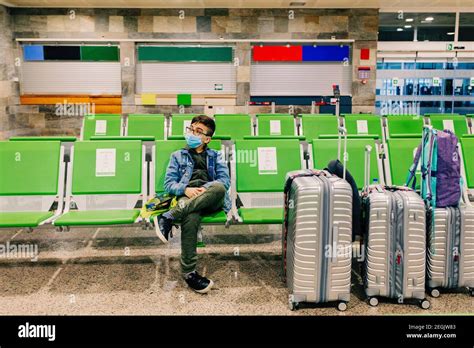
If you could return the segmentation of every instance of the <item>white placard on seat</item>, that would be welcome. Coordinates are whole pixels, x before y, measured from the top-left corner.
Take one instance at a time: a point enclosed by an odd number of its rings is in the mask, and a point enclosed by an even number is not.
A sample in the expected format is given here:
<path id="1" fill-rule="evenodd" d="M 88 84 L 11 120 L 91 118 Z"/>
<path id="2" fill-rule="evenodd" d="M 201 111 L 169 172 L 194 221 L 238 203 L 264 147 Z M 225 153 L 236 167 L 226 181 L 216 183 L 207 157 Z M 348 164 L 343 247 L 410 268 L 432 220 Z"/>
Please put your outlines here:
<path id="1" fill-rule="evenodd" d="M 258 164 L 259 174 L 268 174 L 273 175 L 278 173 L 277 166 L 277 152 L 275 147 L 258 147 Z"/>
<path id="2" fill-rule="evenodd" d="M 106 135 L 107 125 L 107 121 L 105 120 L 96 120 L 95 125 L 95 135 Z"/>
<path id="3" fill-rule="evenodd" d="M 357 134 L 368 134 L 368 125 L 367 120 L 357 120 Z"/>
<path id="4" fill-rule="evenodd" d="M 280 120 L 270 120 L 270 135 L 281 135 L 281 124 Z"/>
<path id="5" fill-rule="evenodd" d="M 454 124 L 453 120 L 443 120 L 443 129 L 446 129 L 452 131 L 454 134 Z"/>
<path id="6" fill-rule="evenodd" d="M 96 176 L 115 176 L 116 168 L 116 151 L 115 147 L 110 149 L 96 149 Z"/>

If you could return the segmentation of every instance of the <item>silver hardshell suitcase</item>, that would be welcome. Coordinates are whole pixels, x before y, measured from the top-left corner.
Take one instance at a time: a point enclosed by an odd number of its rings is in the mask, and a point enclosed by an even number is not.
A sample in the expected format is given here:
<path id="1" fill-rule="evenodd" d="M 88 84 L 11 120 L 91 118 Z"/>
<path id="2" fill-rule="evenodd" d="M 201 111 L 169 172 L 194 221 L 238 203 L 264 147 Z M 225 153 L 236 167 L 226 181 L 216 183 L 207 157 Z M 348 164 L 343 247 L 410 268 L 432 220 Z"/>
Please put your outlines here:
<path id="1" fill-rule="evenodd" d="M 296 308 L 299 302 L 309 302 L 320 303 L 338 301 L 338 310 L 345 310 L 350 297 L 352 246 L 352 189 L 346 181 L 325 171 L 321 171 L 310 176 L 303 176 L 294 178 L 288 191 L 287 225 L 286 234 L 283 239 L 283 248 L 287 288 L 290 294 L 289 303 L 292 310 Z M 289 175 L 302 174 L 293 172 Z"/>
<path id="2" fill-rule="evenodd" d="M 474 296 L 474 207 L 469 204 L 460 203 L 460 207 L 434 208 L 434 218 L 431 210 L 429 216 L 428 242 L 427 257 L 427 286 L 431 295 L 437 298 L 440 294 L 439 288 L 452 289 L 466 287 L 469 289 L 471 296 Z"/>
<path id="3" fill-rule="evenodd" d="M 283 227 L 282 247 L 283 251 L 283 271 L 289 292 L 289 303 L 290 309 L 294 310 L 300 302 L 324 303 L 329 302 L 337 302 L 337 308 L 342 311 L 347 310 L 347 303 L 350 298 L 351 274 L 352 246 L 352 189 L 348 182 L 326 171 L 314 170 L 288 172 L 285 188 L 285 221 Z M 339 137 L 339 149 L 341 142 L 341 137 Z"/>
<path id="4" fill-rule="evenodd" d="M 431 305 L 425 297 L 426 246 L 426 212 L 424 202 L 416 192 L 406 187 L 369 186 L 366 181 L 366 187 L 362 196 L 362 208 L 364 229 L 366 233 L 364 238 L 365 250 L 364 285 L 366 294 L 371 306 L 376 306 L 378 302 L 378 297 L 395 298 L 402 304 L 407 299 L 417 299 L 422 309 L 428 309 Z M 370 167 L 369 156 L 366 156 L 366 172 Z"/>

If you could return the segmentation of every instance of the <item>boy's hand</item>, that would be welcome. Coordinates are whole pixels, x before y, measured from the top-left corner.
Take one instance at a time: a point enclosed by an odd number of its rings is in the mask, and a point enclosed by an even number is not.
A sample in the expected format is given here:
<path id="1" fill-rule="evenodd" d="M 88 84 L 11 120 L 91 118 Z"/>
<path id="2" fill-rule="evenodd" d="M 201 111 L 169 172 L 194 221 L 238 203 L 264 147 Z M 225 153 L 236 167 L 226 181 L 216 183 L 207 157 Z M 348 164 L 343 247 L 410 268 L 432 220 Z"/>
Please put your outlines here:
<path id="1" fill-rule="evenodd" d="M 203 193 L 206 189 L 204 187 L 200 187 L 198 188 L 186 188 L 185 190 L 185 194 L 188 198 L 192 199 L 190 198 L 196 197 Z"/>

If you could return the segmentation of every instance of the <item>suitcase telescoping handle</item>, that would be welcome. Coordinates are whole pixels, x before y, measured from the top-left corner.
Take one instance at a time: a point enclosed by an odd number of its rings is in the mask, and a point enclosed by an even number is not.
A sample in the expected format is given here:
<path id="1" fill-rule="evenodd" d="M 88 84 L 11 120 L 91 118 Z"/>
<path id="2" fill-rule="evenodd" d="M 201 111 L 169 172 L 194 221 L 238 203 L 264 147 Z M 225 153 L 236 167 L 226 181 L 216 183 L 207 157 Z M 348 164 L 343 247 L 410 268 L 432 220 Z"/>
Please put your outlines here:
<path id="1" fill-rule="evenodd" d="M 344 181 L 346 178 L 346 174 L 347 168 L 346 169 L 347 160 L 347 132 L 346 128 L 340 126 L 339 128 L 338 126 L 338 160 L 341 161 L 341 143 L 342 137 L 344 138 L 344 142 L 343 163 L 343 177 Z"/>
<path id="2" fill-rule="evenodd" d="M 366 145 L 365 150 L 364 170 L 364 184 L 365 186 L 363 191 L 367 193 L 369 189 L 370 179 L 370 164 L 372 148 L 370 145 Z"/>

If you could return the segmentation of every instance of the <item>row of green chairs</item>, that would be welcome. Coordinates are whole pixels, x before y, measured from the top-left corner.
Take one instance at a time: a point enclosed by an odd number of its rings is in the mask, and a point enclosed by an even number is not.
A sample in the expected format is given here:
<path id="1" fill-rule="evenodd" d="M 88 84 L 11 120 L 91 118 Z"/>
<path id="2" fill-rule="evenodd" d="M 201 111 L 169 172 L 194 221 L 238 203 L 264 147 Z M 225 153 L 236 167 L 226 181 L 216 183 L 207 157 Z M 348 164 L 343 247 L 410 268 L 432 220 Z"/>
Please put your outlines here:
<path id="1" fill-rule="evenodd" d="M 92 136 L 93 140 L 75 142 L 75 137 L 19 137 L 0 143 L 0 164 L 5 170 L 0 180 L 0 206 L 3 212 L 0 216 L 0 227 L 15 226 L 33 227 L 51 222 L 58 226 L 139 222 L 136 215 L 141 202 L 152 194 L 163 191 L 164 175 L 171 153 L 183 146 L 183 135 L 165 140 L 156 140 L 151 136 Z M 234 207 L 233 212 L 236 218 L 245 223 L 261 223 L 278 222 L 282 214 L 282 190 L 284 178 L 287 171 L 305 168 L 324 168 L 330 160 L 337 158 L 337 135 L 322 134 L 307 141 L 302 136 L 287 139 L 283 136 L 257 137 L 244 137 L 231 142 L 217 138 L 211 142 L 211 147 L 223 150 L 231 169 Z M 364 152 L 367 145 L 373 147 L 370 176 L 371 182 L 403 185 L 413 158 L 413 153 L 422 138 L 419 134 L 395 133 L 387 139 L 379 134 L 354 134 L 350 130 L 351 122 L 357 115 L 344 118 L 343 123 L 348 129 L 348 167 L 361 190 L 364 176 Z M 463 167 L 468 188 L 474 189 L 474 160 L 468 154 L 474 150 L 474 135 L 461 136 Z M 130 170 L 124 177 L 96 172 L 99 154 L 103 160 L 115 155 L 115 171 L 122 165 Z M 260 152 L 265 156 L 275 157 L 276 168 L 261 168 L 258 161 Z M 202 222 L 211 223 L 227 219 L 221 215 L 212 217 L 204 217 Z M 356 125 L 356 129 L 375 127 L 374 116 L 370 114 L 368 127 Z M 137 168 L 131 168 L 131 154 L 138 161 Z M 236 209 L 237 193 L 244 206 Z M 101 214 L 102 210 L 114 210 L 111 214 Z M 125 151 L 132 144 L 140 147 Z M 338 120 L 334 116 L 327 116 L 331 121 Z M 127 158 L 126 163 L 119 162 L 122 157 Z M 153 171 L 149 176 L 147 167 Z M 387 117 L 388 125 L 393 125 Z"/>
<path id="2" fill-rule="evenodd" d="M 304 136 L 308 139 L 315 139 L 327 135 L 336 135 L 340 126 L 345 126 L 349 135 L 361 135 L 366 136 L 375 135 L 384 140 L 395 137 L 403 137 L 421 134 L 423 126 L 431 124 L 435 129 L 451 129 L 459 138 L 466 134 L 472 134 L 471 125 L 471 117 L 454 114 L 432 114 L 425 117 L 406 115 L 390 115 L 383 117 L 371 114 L 352 114 L 344 115 L 340 118 L 329 114 L 303 114 L 296 117 L 290 114 L 257 114 L 254 118 L 246 114 L 219 114 L 214 116 L 216 123 L 216 136 L 223 138 L 240 139 L 251 136 Z M 145 114 L 132 114 L 123 118 L 119 115 L 98 114 L 84 117 L 81 135 L 81 140 L 88 140 L 95 136 L 152 136 L 156 139 L 164 139 L 183 136 L 185 129 L 190 123 L 195 114 L 176 114 L 169 118 L 163 115 Z"/>
<path id="3" fill-rule="evenodd" d="M 72 226 L 145 224 L 139 216 L 139 210 L 146 199 L 163 190 L 164 178 L 171 153 L 183 147 L 183 140 L 158 140 L 153 142 L 151 159 L 147 159 L 145 143 L 139 140 L 94 140 L 69 142 L 70 139 L 24 140 L 16 139 L 0 142 L 0 165 L 5 169 L 0 179 L 0 201 L 3 207 L 0 216 L 0 227 L 26 227 L 33 228 L 49 223 L 59 228 L 68 228 Z M 249 224 L 268 223 L 281 223 L 283 218 L 283 185 L 285 176 L 288 171 L 306 168 L 299 139 L 281 139 L 279 140 L 237 140 L 232 147 L 232 154 L 223 151 L 231 167 L 233 207 L 232 214 L 236 221 Z M 202 218 L 203 223 L 218 224 L 227 223 L 230 217 L 221 212 Z M 244 205 L 237 208 L 237 193 Z M 69 154 L 65 156 L 66 143 L 69 143 Z M 45 200 L 44 204 L 38 205 L 36 200 Z"/>

